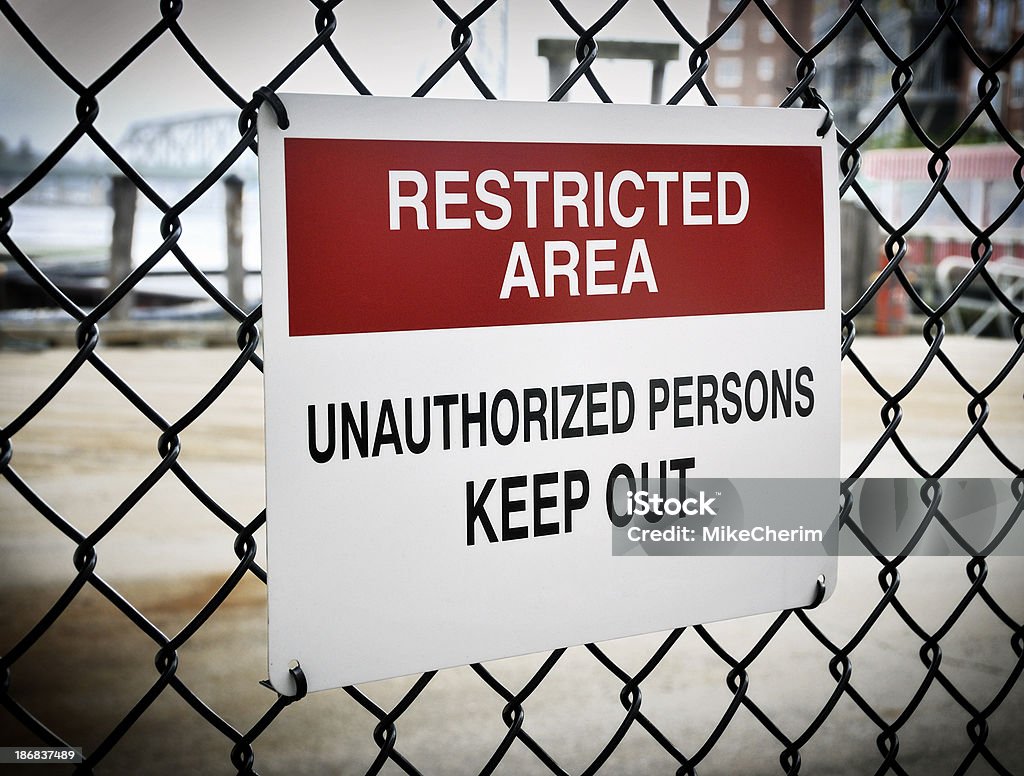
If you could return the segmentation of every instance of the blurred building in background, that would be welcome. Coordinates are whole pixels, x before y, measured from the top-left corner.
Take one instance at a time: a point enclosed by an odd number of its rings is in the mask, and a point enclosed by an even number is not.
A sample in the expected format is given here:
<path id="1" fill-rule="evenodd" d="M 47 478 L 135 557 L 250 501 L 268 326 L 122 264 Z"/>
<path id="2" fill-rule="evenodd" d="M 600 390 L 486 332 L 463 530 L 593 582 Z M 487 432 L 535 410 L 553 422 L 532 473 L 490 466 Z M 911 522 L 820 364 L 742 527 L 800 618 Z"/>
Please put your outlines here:
<path id="1" fill-rule="evenodd" d="M 794 83 L 798 58 L 784 42 L 772 24 L 752 5 L 731 25 L 712 50 L 709 84 L 719 104 L 728 105 L 777 106 L 787 95 L 786 87 Z M 802 43 L 809 41 L 814 5 L 806 0 L 776 0 L 772 9 L 793 36 Z M 719 27 L 736 5 L 735 0 L 712 0 L 710 10 L 709 31 Z"/>
<path id="2" fill-rule="evenodd" d="M 928 134 L 942 141 L 978 102 L 977 84 L 982 71 L 965 51 L 962 38 L 948 26 L 932 40 L 928 39 L 940 14 L 932 0 L 868 0 L 863 4 L 874 26 L 874 30 L 859 17 L 853 18 L 816 59 L 815 85 L 830 106 L 842 131 L 852 138 L 882 110 L 903 78 L 884 50 L 887 45 L 898 58 L 905 58 L 921 46 L 921 54 L 912 62 L 913 82 L 905 98 L 914 116 Z M 712 49 L 708 83 L 719 103 L 726 105 L 779 105 L 795 81 L 798 58 L 756 6 L 750 4 Z M 985 63 L 992 64 L 1024 30 L 1024 3 L 1019 0 L 964 0 L 950 16 Z M 824 37 L 849 6 L 847 0 L 775 0 L 771 8 L 792 35 L 805 46 Z M 1024 133 L 1024 59 L 1015 56 L 998 70 L 1000 87 L 993 100 L 995 110 L 1011 132 Z M 873 133 L 876 145 L 898 145 L 905 142 L 906 122 L 897 108 L 883 121 L 880 132 Z M 736 0 L 712 0 L 709 30 L 718 27 L 736 6 Z M 980 141 L 990 129 L 986 120 L 972 134 Z"/>
<path id="3" fill-rule="evenodd" d="M 957 122 L 960 112 L 965 56 L 959 38 L 946 28 L 934 41 L 926 41 L 940 14 L 931 0 L 869 0 L 864 5 L 876 27 L 872 29 L 859 18 L 853 19 L 817 61 L 819 69 L 817 80 L 819 89 L 832 108 L 840 127 L 849 136 L 855 136 L 879 113 L 905 79 L 885 51 L 887 45 L 898 58 L 907 58 L 920 47 L 922 53 L 912 62 L 913 82 L 906 96 L 907 103 L 918 123 L 931 136 L 944 139 Z M 815 40 L 824 36 L 848 5 L 840 0 L 815 0 L 812 33 Z M 886 118 L 877 137 L 896 145 L 904 133 L 905 121 L 897 108 Z M 962 3 L 951 16 L 962 27 L 969 9 Z"/>
<path id="4" fill-rule="evenodd" d="M 1019 37 L 1024 33 L 1024 3 L 1019 0 L 973 0 L 967 4 L 965 28 L 972 37 L 972 42 L 986 61 L 993 62 Z M 1019 55 L 998 72 L 1001 86 L 994 99 L 996 111 L 1009 130 L 1017 135 L 1024 133 L 1024 59 Z M 961 112 L 965 113 L 979 102 L 976 87 L 981 71 L 972 63 L 967 63 L 959 92 L 961 100 Z"/>

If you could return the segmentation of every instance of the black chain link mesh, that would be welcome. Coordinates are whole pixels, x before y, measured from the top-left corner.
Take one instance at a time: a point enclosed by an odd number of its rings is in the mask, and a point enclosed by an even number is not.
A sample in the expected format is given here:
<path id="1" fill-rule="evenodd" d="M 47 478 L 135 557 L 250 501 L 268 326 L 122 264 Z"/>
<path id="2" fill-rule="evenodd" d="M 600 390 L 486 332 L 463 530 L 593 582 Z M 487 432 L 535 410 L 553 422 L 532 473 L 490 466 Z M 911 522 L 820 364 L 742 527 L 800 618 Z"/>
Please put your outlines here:
<path id="1" fill-rule="evenodd" d="M 312 57 L 328 55 L 355 92 L 370 94 L 335 39 L 344 15 L 340 0 L 311 0 L 309 42 L 251 99 L 238 92 L 218 71 L 180 23 L 184 0 L 160 0 L 150 29 L 91 82 L 81 82 L 6 0 L 0 0 L 0 13 L 55 77 L 77 96 L 74 126 L 37 166 L 0 198 L 0 244 L 39 288 L 77 324 L 75 354 L 38 396 L 0 430 L 0 472 L 28 508 L 74 544 L 73 579 L 45 614 L 0 659 L 0 705 L 44 745 L 75 745 L 18 699 L 18 667 L 88 587 L 112 605 L 148 644 L 155 670 L 134 703 L 101 741 L 87 743 L 82 772 L 103 771 L 110 755 L 160 698 L 173 693 L 222 738 L 224 769 L 254 772 L 256 743 L 289 706 L 304 698 L 304 680 L 296 668 L 297 696 L 276 698 L 252 726 L 236 727 L 204 700 L 179 670 L 181 657 L 247 575 L 266 583 L 266 573 L 256 561 L 257 539 L 266 514 L 237 519 L 192 475 L 182 459 L 182 437 L 246 370 L 263 369 L 258 351 L 261 309 L 243 310 L 224 295 L 181 247 L 182 219 L 198 199 L 222 179 L 240 158 L 257 151 L 256 116 Z M 718 43 L 737 20 L 766 19 L 797 60 L 791 87 L 781 106 L 826 107 L 815 88 L 816 62 L 838 38 L 856 28 L 891 65 L 891 95 L 864 126 L 840 126 L 842 194 L 857 199 L 885 232 L 884 265 L 843 316 L 841 350 L 882 403 L 879 435 L 845 484 L 861 476 L 883 447 L 892 444 L 927 483 L 921 498 L 937 515 L 943 477 L 971 443 L 984 444 L 1013 478 L 1016 499 L 1022 501 L 1022 463 L 1011 459 L 989 428 L 989 398 L 1007 379 L 1024 353 L 1024 312 L 989 272 L 994 235 L 1024 201 L 1024 148 L 1000 118 L 996 97 L 1005 89 L 1000 77 L 1024 49 L 1024 36 L 994 55 L 979 53 L 963 23 L 964 2 L 938 0 L 930 28 L 913 50 L 901 55 L 883 36 L 877 3 L 851 1 L 824 32 L 806 46 L 789 32 L 769 0 L 741 0 L 702 41 L 688 30 L 667 0 L 652 0 L 682 45 L 690 76 L 670 90 L 669 105 L 694 92 L 710 105 L 717 104 L 707 73 Z M 645 709 L 641 686 L 666 659 L 687 629 L 672 631 L 639 670 L 626 670 L 600 645 L 585 647 L 619 686 L 622 720 L 582 771 L 588 774 L 601 770 L 628 736 L 643 734 L 665 751 L 679 774 L 695 774 L 743 710 L 773 739 L 783 773 L 801 773 L 801 755 L 840 703 L 854 703 L 874 730 L 878 756 L 876 773 L 907 773 L 900 761 L 900 735 L 929 698 L 944 691 L 963 711 L 963 746 L 958 775 L 984 763 L 993 773 L 1010 774 L 1004 753 L 1020 746 L 1018 719 L 1008 747 L 994 747 L 989 725 L 1024 671 L 1024 627 L 996 598 L 988 584 L 989 561 L 978 552 L 965 563 L 968 588 L 936 630 L 924 626 L 900 600 L 901 568 L 913 546 L 897 558 L 876 555 L 880 598 L 849 639 L 828 633 L 807 609 L 779 613 L 749 650 L 729 649 L 704 626 L 694 626 L 687 635 L 719 659 L 731 699 L 723 710 L 692 709 L 694 715 L 708 715 L 704 741 L 677 741 L 665 721 L 657 724 Z M 92 309 L 74 304 L 12 237 L 12 207 L 43 181 L 77 143 L 91 141 L 162 215 L 159 246 Z M 233 148 L 181 200 L 167 201 L 96 126 L 104 94 L 157 41 L 172 39 L 237 111 L 239 136 Z M 57 512 L 17 470 L 18 439 L 82 370 L 94 370 L 138 412 L 138 420 L 156 440 L 160 460 L 94 530 L 85 532 L 75 526 L 75 515 Z M 112 367 L 98 347 L 105 318 L 153 268 L 176 262 L 237 325 L 238 355 L 186 413 L 165 418 Z M 206 603 L 179 630 L 164 632 L 102 574 L 98 548 L 160 482 L 174 479 L 232 534 L 236 562 Z M 786 626 L 804 629 L 820 646 L 835 688 L 803 725 L 776 721 L 766 698 L 752 691 L 754 664 Z M 901 115 L 917 145 L 930 151 L 928 192 L 905 222 L 892 222 L 858 178 L 863 154 L 885 120 Z M 919 332 L 928 351 L 899 390 L 884 388 L 857 353 L 857 324 L 881 292 L 898 284 L 923 322 Z M 977 277 L 1012 318 L 1013 353 L 988 383 L 972 383 L 943 348 L 947 317 Z M 897 617 L 917 636 L 924 674 L 912 699 L 896 712 L 880 708 L 858 689 L 852 654 L 882 617 Z M 951 150 L 978 125 L 985 122 L 1015 155 L 1013 199 L 985 225 L 973 221 L 948 185 Z M 913 111 L 914 69 L 940 37 L 951 38 L 976 69 L 977 102 L 944 139 L 929 134 Z M 904 265 L 910 232 L 937 200 L 943 200 L 970 235 L 973 266 L 945 299 L 927 300 Z M 972 604 L 983 604 L 1004 627 L 1014 666 L 987 698 L 967 697 L 942 662 L 942 642 Z M 903 403 L 930 370 L 944 370 L 962 389 L 971 427 L 934 469 L 921 462 L 900 430 Z M 526 726 L 526 705 L 566 653 L 559 649 L 548 656 L 525 685 L 510 688 L 486 665 L 470 667 L 501 703 L 500 718 L 506 730 L 479 772 L 494 773 L 515 743 L 532 753 L 530 770 L 563 774 L 568 771 Z M 551 96 L 552 101 L 585 84 L 604 102 L 612 101 L 593 68 L 602 35 L 629 3 L 619 0 L 597 10 L 547 0 L 576 41 L 577 66 Z M 375 757 L 362 765 L 366 772 L 419 772 L 413 757 L 398 750 L 398 725 L 436 676 L 425 673 L 395 703 L 378 703 L 358 687 L 343 690 L 374 718 Z M 413 92 L 422 97 L 455 71 L 464 71 L 484 99 L 495 96 L 473 64 L 473 25 L 501 4 L 488 0 L 459 13 L 445 0 L 432 0 L 450 24 L 451 53 Z M 309 742 L 277 740 L 276 746 L 301 748 Z M 855 532 L 847 504 L 843 525 Z"/>

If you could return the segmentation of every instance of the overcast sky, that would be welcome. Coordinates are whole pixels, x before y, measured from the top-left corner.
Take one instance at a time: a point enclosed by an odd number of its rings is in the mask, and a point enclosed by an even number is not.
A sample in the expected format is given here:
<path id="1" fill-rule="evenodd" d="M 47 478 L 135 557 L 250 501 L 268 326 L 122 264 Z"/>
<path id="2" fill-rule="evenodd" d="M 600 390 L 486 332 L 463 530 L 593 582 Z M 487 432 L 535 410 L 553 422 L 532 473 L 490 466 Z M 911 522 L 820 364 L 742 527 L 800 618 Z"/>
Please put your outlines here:
<path id="1" fill-rule="evenodd" d="M 245 96 L 266 82 L 315 35 L 313 6 L 306 0 L 185 0 L 181 26 L 222 75 Z M 450 51 L 450 25 L 430 0 L 347 0 L 337 9 L 338 27 L 333 40 L 373 94 L 410 95 Z M 90 83 L 159 20 L 159 0 L 13 0 L 14 9 L 79 81 Z M 231 109 L 231 104 L 199 71 L 170 34 L 165 34 L 100 95 L 99 128 L 116 142 L 132 122 L 183 114 Z M 492 7 L 475 27 L 477 41 L 470 53 L 496 91 L 504 82 L 504 98 L 542 101 L 548 96 L 547 62 L 535 53 L 539 37 L 573 37 L 547 0 L 505 0 Z M 23 42 L 5 18 L 0 16 L 0 135 L 15 143 L 25 137 L 40 151 L 51 147 L 74 126 L 74 96 Z M 608 39 L 679 42 L 678 37 L 651 0 L 632 0 L 603 34 Z M 596 71 L 617 102 L 645 102 L 650 96 L 650 66 L 646 62 L 601 62 Z M 353 94 L 354 90 L 325 53 L 319 52 L 286 84 L 284 91 Z M 669 4 L 698 35 L 706 29 L 708 0 L 675 0 Z M 458 67 L 430 94 L 448 97 L 475 97 L 478 93 Z M 566 5 L 583 23 L 591 24 L 608 4 L 606 0 L 567 0 Z M 685 80 L 687 48 L 681 47 L 682 62 L 670 65 L 666 75 L 666 96 Z M 575 89 L 572 99 L 594 99 L 586 85 Z M 458 12 L 468 12 L 474 2 L 451 2 Z M 77 153 L 91 155 L 88 147 Z"/>

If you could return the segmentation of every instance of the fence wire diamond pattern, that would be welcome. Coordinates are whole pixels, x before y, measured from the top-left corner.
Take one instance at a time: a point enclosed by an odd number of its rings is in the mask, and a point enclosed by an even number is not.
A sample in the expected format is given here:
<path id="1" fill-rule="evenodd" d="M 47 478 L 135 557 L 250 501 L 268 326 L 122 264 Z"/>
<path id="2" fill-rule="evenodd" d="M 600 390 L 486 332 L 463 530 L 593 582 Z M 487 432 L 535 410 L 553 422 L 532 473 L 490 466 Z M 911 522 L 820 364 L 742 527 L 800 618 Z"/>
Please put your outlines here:
<path id="1" fill-rule="evenodd" d="M 102 596 L 138 633 L 153 664 L 147 685 L 102 740 L 86 743 L 81 772 L 104 772 L 112 753 L 161 697 L 173 693 L 222 740 L 223 771 L 256 772 L 258 743 L 290 707 L 304 701 L 305 681 L 299 666 L 292 670 L 299 691 L 292 697 L 277 696 L 247 728 L 227 720 L 182 669 L 182 656 L 245 578 L 267 581 L 256 554 L 266 513 L 239 516 L 230 512 L 190 470 L 182 441 L 212 405 L 222 400 L 240 375 L 261 369 L 259 307 L 244 309 L 227 297 L 184 249 L 180 240 L 190 209 L 239 162 L 258 152 L 256 117 L 311 59 L 328 56 L 337 70 L 340 89 L 369 95 L 373 73 L 357 73 L 340 42 L 349 3 L 333 0 L 294 3 L 282 12 L 308 14 L 309 41 L 250 97 L 224 77 L 188 32 L 185 0 L 154 1 L 151 28 L 90 82 L 80 80 L 45 43 L 46 31 L 30 27 L 9 0 L 0 0 L 1 15 L 56 80 L 75 95 L 73 128 L 0 199 L 0 245 L 48 298 L 75 323 L 75 353 L 44 390 L 0 429 L 0 472 L 20 500 L 20 509 L 31 511 L 74 544 L 67 588 L 28 631 L 20 634 L 0 660 L 0 704 L 41 745 L 78 745 L 19 698 L 19 666 L 87 588 Z M 740 0 L 704 38 L 691 33 L 669 0 L 650 0 L 683 50 L 688 75 L 667 89 L 669 106 L 694 96 L 711 106 L 717 104 L 708 69 L 734 25 L 766 22 L 795 57 L 790 90 L 778 99 L 781 107 L 829 109 L 816 87 L 819 63 L 841 37 L 857 31 L 888 64 L 891 88 L 880 108 L 861 125 L 840 123 L 842 195 L 860 203 L 884 232 L 884 264 L 844 314 L 836 346 L 878 396 L 881 409 L 877 440 L 848 477 L 850 486 L 886 446 L 893 445 L 922 478 L 941 478 L 971 443 L 985 445 L 1015 480 L 1015 498 L 1022 499 L 1022 462 L 1012 460 L 989 426 L 989 397 L 1005 382 L 1024 354 L 1024 311 L 992 274 L 993 237 L 1024 201 L 1024 148 L 1002 121 L 999 106 L 1006 75 L 1024 47 L 1024 36 L 994 54 L 978 50 L 963 20 L 970 4 L 937 0 L 928 30 L 912 50 L 901 53 L 885 38 L 878 2 L 850 0 L 812 42 L 796 40 L 768 0 Z M 965 562 L 966 589 L 937 629 L 926 627 L 900 600 L 904 558 L 876 555 L 879 597 L 850 638 L 840 638 L 821 626 L 813 610 L 785 611 L 773 619 L 749 650 L 728 649 L 711 627 L 697 626 L 668 633 L 639 669 L 625 669 L 604 645 L 590 644 L 578 653 L 598 662 L 618 689 L 621 720 L 606 739 L 595 742 L 584 774 L 615 768 L 614 755 L 628 736 L 643 736 L 661 750 L 678 774 L 697 774 L 740 714 L 750 715 L 774 743 L 764 765 L 790 775 L 807 771 L 800 757 L 840 703 L 854 703 L 875 731 L 876 773 L 907 773 L 900 761 L 900 736 L 930 697 L 945 692 L 964 711 L 961 774 L 984 764 L 994 773 L 1011 774 L 1013 743 L 993 741 L 991 723 L 1024 671 L 1024 627 L 989 589 L 989 560 L 981 553 Z M 92 143 L 161 215 L 158 246 L 94 307 L 74 304 L 16 239 L 14 208 L 78 145 Z M 50 405 L 61 401 L 75 376 L 91 370 L 134 408 L 134 423 L 155 442 L 159 460 L 94 530 L 76 528 L 76 515 L 53 509 L 18 468 L 19 438 Z M 237 113 L 238 137 L 232 148 L 179 200 L 166 200 L 97 124 L 105 97 L 148 50 L 172 41 Z M 237 355 L 187 412 L 167 418 L 112 367 L 100 344 L 104 326 L 138 283 L 155 269 L 177 264 L 237 325 Z M 165 632 L 104 575 L 103 545 L 142 500 L 164 481 L 176 481 L 233 536 L 234 566 L 226 567 L 215 591 L 180 629 Z M 512 746 L 526 747 L 530 772 L 570 773 L 551 744 L 555 732 L 533 726 L 526 708 L 565 659 L 566 649 L 545 657 L 527 682 L 510 686 L 492 666 L 471 665 L 506 732 L 487 744 L 490 754 L 478 764 L 480 774 L 499 772 Z M 645 704 L 644 683 L 684 642 L 717 660 L 731 700 L 719 712 L 695 708 L 694 714 L 709 714 L 704 740 L 678 740 L 671 724 Z M 799 727 L 773 717 L 771 700 L 757 690 L 758 661 L 783 629 L 801 629 L 812 639 L 835 685 Z M 983 283 L 1010 319 L 1014 349 L 1000 371 L 983 385 L 969 380 L 943 346 L 950 316 L 974 282 Z M 882 709 L 859 689 L 855 652 L 877 622 L 896 616 L 916 635 L 924 673 L 913 696 L 895 713 Z M 858 325 L 878 298 L 898 287 L 907 295 L 926 353 L 911 376 L 897 391 L 884 388 L 858 354 Z M 915 146 L 928 151 L 928 190 L 903 221 L 893 221 L 862 183 L 863 154 L 893 116 L 905 123 Z M 981 699 L 964 694 L 943 661 L 942 642 L 970 607 L 983 606 L 1002 623 L 1014 665 L 993 694 Z M 1017 156 L 1012 175 L 1016 194 L 985 224 L 974 221 L 950 184 L 950 151 L 983 125 Z M 930 370 L 943 370 L 961 387 L 970 427 L 936 467 L 927 466 L 901 431 L 902 404 Z M 939 40 L 952 41 L 973 66 L 977 101 L 944 138 L 929 133 L 913 108 L 916 69 Z M 972 237 L 969 270 L 943 299 L 928 297 L 905 265 L 910 230 L 941 201 Z M 610 35 L 618 16 L 641 0 L 620 0 L 606 5 L 537 0 L 560 19 L 566 36 L 575 38 L 576 65 L 549 98 L 560 100 L 572 89 L 589 90 L 604 103 L 612 101 L 595 65 L 603 36 Z M 394 703 L 375 702 L 369 690 L 349 686 L 343 692 L 371 716 L 375 756 L 363 765 L 366 773 L 419 772 L 415 756 L 401 747 L 398 733 L 414 706 L 428 704 L 435 671 L 421 675 Z M 459 5 L 433 0 L 450 36 L 450 53 L 409 92 L 426 97 L 447 79 L 467 78 L 485 100 L 497 96 L 475 65 L 474 25 L 506 10 L 499 0 Z M 933 482 L 922 496 L 936 508 L 941 488 Z M 854 531 L 847 508 L 844 526 Z"/>

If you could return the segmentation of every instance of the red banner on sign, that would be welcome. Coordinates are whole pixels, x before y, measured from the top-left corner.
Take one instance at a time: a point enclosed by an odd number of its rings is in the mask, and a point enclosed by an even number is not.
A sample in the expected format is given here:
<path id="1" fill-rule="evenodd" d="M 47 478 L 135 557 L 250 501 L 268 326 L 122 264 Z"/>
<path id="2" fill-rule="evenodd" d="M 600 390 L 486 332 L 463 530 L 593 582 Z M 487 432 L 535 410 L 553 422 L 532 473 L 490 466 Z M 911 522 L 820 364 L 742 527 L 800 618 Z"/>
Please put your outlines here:
<path id="1" fill-rule="evenodd" d="M 668 145 L 308 139 L 285 139 L 288 289 L 290 334 L 295 336 L 824 309 L 824 248 L 820 147 Z"/>

